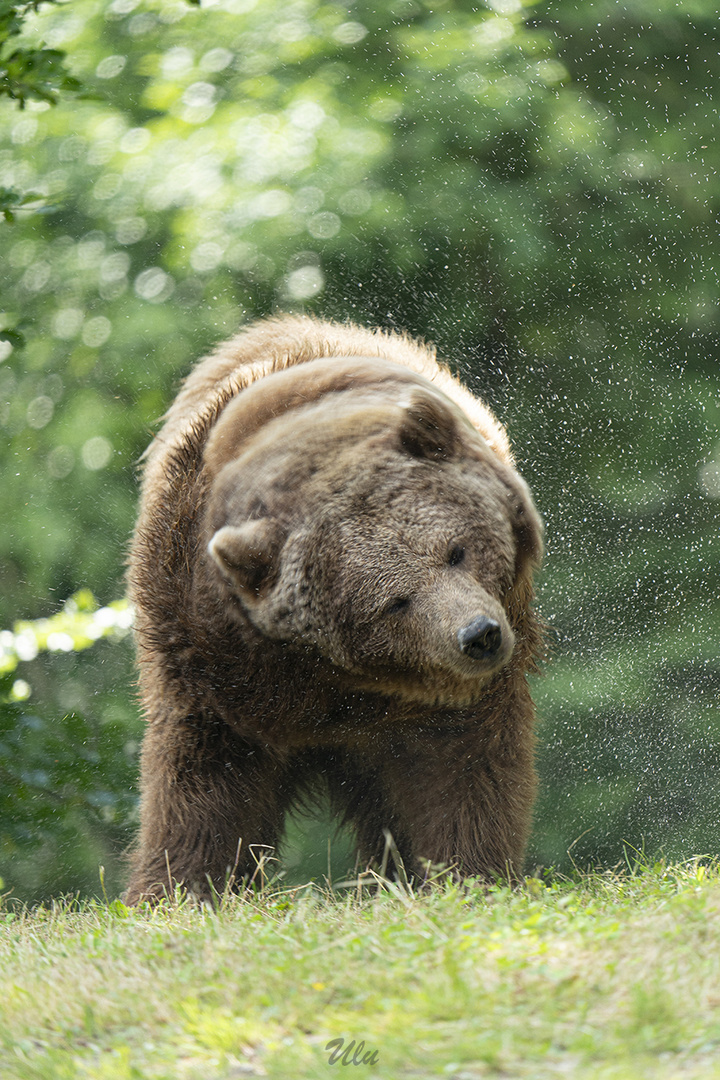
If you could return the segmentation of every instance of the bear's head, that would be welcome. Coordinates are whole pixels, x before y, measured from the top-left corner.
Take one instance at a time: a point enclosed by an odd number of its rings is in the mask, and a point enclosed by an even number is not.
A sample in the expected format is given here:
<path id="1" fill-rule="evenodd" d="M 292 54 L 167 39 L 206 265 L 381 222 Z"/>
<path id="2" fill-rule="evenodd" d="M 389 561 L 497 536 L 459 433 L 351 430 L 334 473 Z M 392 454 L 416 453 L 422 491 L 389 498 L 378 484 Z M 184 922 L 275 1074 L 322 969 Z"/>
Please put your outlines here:
<path id="1" fill-rule="evenodd" d="M 208 506 L 208 553 L 237 620 L 247 620 L 260 634 L 291 649 L 314 650 L 331 663 L 347 686 L 457 707 L 479 699 L 486 684 L 520 652 L 533 570 L 541 554 L 541 526 L 525 484 L 510 465 L 499 459 L 453 403 L 424 380 L 396 375 L 380 386 L 358 383 L 318 397 L 266 420 L 259 429 L 246 422 L 253 388 L 242 393 L 245 415 L 228 416 L 228 423 L 253 431 L 246 440 L 235 436 L 229 461 L 211 443 L 208 455 L 214 472 Z"/>

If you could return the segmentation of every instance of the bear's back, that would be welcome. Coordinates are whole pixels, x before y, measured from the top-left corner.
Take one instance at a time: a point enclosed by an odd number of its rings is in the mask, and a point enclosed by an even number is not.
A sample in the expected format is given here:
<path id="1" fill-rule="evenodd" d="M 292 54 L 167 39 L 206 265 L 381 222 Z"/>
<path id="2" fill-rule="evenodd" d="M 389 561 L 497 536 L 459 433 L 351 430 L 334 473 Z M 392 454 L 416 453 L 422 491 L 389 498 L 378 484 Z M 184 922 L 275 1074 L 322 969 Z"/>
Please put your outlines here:
<path id="1" fill-rule="evenodd" d="M 221 345 L 196 365 L 166 415 L 163 427 L 147 451 L 145 461 L 144 495 L 146 500 L 162 490 L 169 465 L 179 457 L 194 457 L 201 452 L 210 431 L 226 403 L 245 388 L 272 373 L 324 357 L 341 356 L 380 357 L 405 367 L 426 378 L 460 407 L 502 461 L 513 464 L 506 432 L 487 407 L 436 361 L 434 350 L 400 334 L 326 322 L 303 316 L 283 316 L 255 323 Z"/>

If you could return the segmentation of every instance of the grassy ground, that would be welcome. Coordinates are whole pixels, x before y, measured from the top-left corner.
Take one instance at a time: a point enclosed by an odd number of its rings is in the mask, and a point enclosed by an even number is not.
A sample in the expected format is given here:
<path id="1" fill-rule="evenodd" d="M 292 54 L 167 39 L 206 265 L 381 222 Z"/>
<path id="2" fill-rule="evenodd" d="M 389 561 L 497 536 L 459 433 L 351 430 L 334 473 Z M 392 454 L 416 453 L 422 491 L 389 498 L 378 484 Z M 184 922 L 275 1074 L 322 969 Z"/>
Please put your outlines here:
<path id="1" fill-rule="evenodd" d="M 679 867 L 657 866 L 552 883 L 529 879 L 521 889 L 460 890 L 450 885 L 418 898 L 391 884 L 359 899 L 355 892 L 334 898 L 309 888 L 283 894 L 269 890 L 253 901 L 229 900 L 216 913 L 176 902 L 153 910 L 127 910 L 117 901 L 105 906 L 66 903 L 26 912 L 0 911 L 0 1076 L 5 1080 L 150 1080 L 221 1080 L 245 1077 L 327 1078 L 335 1074 L 375 1078 L 577 1077 L 613 1080 L 720 1077 L 720 871 L 694 863 Z M 346 1040 L 332 1065 L 327 1042 Z"/>

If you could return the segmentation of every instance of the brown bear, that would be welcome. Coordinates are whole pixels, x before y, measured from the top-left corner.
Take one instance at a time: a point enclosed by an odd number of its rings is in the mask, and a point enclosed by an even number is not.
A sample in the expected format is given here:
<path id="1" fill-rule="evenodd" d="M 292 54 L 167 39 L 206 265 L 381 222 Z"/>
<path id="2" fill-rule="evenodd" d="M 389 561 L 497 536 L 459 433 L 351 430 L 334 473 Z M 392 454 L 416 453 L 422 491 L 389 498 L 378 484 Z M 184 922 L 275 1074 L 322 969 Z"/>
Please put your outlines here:
<path id="1" fill-rule="evenodd" d="M 155 898 L 181 884 L 201 899 L 253 875 L 259 847 L 279 844 L 287 811 L 322 787 L 333 809 L 354 831 L 362 861 L 380 858 L 388 830 L 408 872 L 419 876 L 438 863 L 461 875 L 510 876 L 521 868 L 535 790 L 533 708 L 526 680 L 538 657 L 542 634 L 532 607 L 532 576 L 541 556 L 541 526 L 526 486 L 514 468 L 505 432 L 487 408 L 435 361 L 432 350 L 400 335 L 296 317 L 280 317 L 252 325 L 200 362 L 186 382 L 146 455 L 143 492 L 129 570 L 147 730 L 142 751 L 141 830 L 126 900 Z"/>

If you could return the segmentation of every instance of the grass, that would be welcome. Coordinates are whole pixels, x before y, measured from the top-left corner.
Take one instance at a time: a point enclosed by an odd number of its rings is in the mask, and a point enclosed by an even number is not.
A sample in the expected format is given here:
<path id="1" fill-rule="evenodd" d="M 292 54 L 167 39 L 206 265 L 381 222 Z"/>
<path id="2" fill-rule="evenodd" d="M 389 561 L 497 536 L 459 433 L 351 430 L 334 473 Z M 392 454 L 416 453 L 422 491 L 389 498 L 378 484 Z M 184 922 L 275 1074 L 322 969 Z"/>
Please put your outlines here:
<path id="1" fill-rule="evenodd" d="M 624 872 L 579 875 L 574 881 L 528 879 L 520 889 L 443 886 L 420 896 L 390 882 L 359 898 L 355 890 L 338 896 L 310 887 L 285 892 L 268 888 L 254 899 L 227 898 L 216 912 L 178 900 L 150 909 L 129 910 L 116 900 L 107 904 L 65 901 L 32 910 L 0 911 L 0 1076 L 5 1080 L 215 1080 L 259 1076 L 303 1079 L 338 1074 L 374 1078 L 576 1077 L 619 1080 L 720 1077 L 720 869 L 695 861 L 681 866 L 632 866 Z M 346 1040 L 330 1065 L 328 1042 Z"/>

